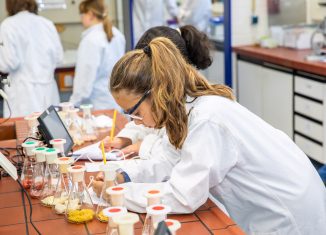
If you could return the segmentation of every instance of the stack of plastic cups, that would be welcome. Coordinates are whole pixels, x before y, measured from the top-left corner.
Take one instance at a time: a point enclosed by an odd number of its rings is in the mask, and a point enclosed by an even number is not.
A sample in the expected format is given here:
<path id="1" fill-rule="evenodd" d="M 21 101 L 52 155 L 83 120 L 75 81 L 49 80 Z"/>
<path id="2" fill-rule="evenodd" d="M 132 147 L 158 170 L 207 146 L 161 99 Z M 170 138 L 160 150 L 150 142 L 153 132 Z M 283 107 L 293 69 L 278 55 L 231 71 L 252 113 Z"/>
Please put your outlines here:
<path id="1" fill-rule="evenodd" d="M 177 229 L 178 231 L 181 227 L 181 223 L 179 221 L 170 219 L 167 219 L 163 221 L 165 222 L 165 223 L 172 235 L 176 235 L 177 233 Z M 155 229 L 157 229 L 158 224 L 153 225 L 155 226 Z"/>
<path id="2" fill-rule="evenodd" d="M 139 217 L 137 214 L 133 213 L 126 213 L 126 214 L 118 216 L 113 217 L 113 222 L 118 225 L 118 227 L 119 235 L 134 235 L 134 224 L 138 222 L 139 221 Z"/>
<path id="3" fill-rule="evenodd" d="M 114 235 L 118 234 L 118 226 L 115 222 L 114 224 L 113 217 L 114 217 L 126 214 L 127 213 L 127 209 L 124 207 L 109 207 L 104 209 L 103 208 L 103 213 L 107 218 L 108 216 L 108 223 L 106 231 L 106 235 Z"/>
<path id="4" fill-rule="evenodd" d="M 58 152 L 60 157 L 65 157 L 64 146 L 64 145 L 66 142 L 66 140 L 64 139 L 54 139 L 50 141 L 50 143 L 54 149 L 55 148 Z"/>
<path id="5" fill-rule="evenodd" d="M 124 206 L 125 195 L 126 189 L 124 186 L 115 186 L 108 188 L 106 191 L 106 193 L 110 195 L 111 205 L 112 206 Z"/>

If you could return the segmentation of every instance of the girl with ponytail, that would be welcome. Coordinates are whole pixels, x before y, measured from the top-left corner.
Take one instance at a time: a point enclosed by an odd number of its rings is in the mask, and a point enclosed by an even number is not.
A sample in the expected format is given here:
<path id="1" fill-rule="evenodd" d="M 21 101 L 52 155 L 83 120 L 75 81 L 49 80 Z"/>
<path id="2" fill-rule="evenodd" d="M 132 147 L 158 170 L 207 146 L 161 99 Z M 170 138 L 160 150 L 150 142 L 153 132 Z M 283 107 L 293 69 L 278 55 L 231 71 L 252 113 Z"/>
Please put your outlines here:
<path id="1" fill-rule="evenodd" d="M 77 60 L 73 88 L 73 93 L 69 100 L 77 106 L 78 106 L 84 103 L 92 103 L 95 109 L 120 109 L 106 88 L 113 66 L 122 56 L 125 52 L 125 39 L 123 34 L 118 29 L 114 27 L 109 19 L 108 12 L 105 5 L 104 0 L 84 0 L 80 3 L 79 7 L 82 23 L 86 30 L 83 32 L 81 41 L 78 50 Z"/>
<path id="2" fill-rule="evenodd" d="M 287 135 L 274 128 L 236 102 L 230 88 L 222 85 L 212 85 L 189 64 L 176 46 L 170 39 L 159 37 L 149 42 L 148 46 L 129 52 L 121 58 L 113 68 L 110 83 L 110 89 L 116 101 L 129 115 L 134 117 L 138 124 L 156 128 L 166 128 L 167 137 L 162 142 L 160 146 L 154 146 L 157 157 L 144 161 L 140 164 L 122 166 L 123 181 L 131 180 L 126 186 L 126 204 L 129 210 L 145 213 L 146 201 L 143 196 L 148 188 L 159 187 L 164 191 L 164 203 L 172 207 L 172 213 L 191 213 L 207 201 L 209 194 L 221 200 L 235 222 L 248 234 L 276 234 L 281 235 L 326 234 L 326 190 L 316 171 L 306 156 Z"/>

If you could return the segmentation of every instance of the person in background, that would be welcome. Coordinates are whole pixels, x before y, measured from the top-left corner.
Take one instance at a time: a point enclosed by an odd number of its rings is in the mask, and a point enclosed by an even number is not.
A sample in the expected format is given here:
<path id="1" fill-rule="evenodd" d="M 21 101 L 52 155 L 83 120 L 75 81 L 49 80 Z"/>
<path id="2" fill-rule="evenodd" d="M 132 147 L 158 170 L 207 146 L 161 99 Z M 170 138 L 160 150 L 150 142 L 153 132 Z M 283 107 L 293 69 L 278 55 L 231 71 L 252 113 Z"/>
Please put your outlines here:
<path id="1" fill-rule="evenodd" d="M 207 33 L 209 24 L 209 19 L 211 15 L 212 1 L 210 0 L 183 0 L 180 6 L 179 12 L 178 15 L 178 21 L 180 26 L 188 25 L 192 25 L 194 26 L 200 31 Z"/>
<path id="2" fill-rule="evenodd" d="M 139 41 L 144 32 L 152 27 L 166 25 L 166 21 L 164 13 L 164 4 L 169 14 L 172 18 L 176 19 L 178 15 L 178 8 L 175 0 L 133 0 L 133 12 L 132 10 L 133 17 L 133 21 L 134 41 L 135 43 Z"/>
<path id="3" fill-rule="evenodd" d="M 81 104 L 92 103 L 95 110 L 104 109 L 120 109 L 107 89 L 109 78 L 114 65 L 122 56 L 125 52 L 125 47 L 126 43 L 124 35 L 115 27 L 113 26 L 108 17 L 108 13 L 103 0 L 85 0 L 80 3 L 79 9 L 81 14 L 82 23 L 86 30 L 82 33 L 82 39 L 78 48 L 75 75 L 73 85 L 73 92 L 69 100 L 76 106 L 80 106 Z"/>
<path id="4" fill-rule="evenodd" d="M 37 15 L 38 11 L 37 3 L 33 0 L 6 0 L 6 8 L 9 16 L 2 23 L 0 27 L 0 71 L 8 74 L 11 81 L 11 85 L 4 88 L 8 96 L 8 106 L 4 103 L 4 117 L 10 117 L 26 116 L 33 112 L 40 112 L 45 110 L 51 105 L 56 105 L 60 102 L 58 88 L 54 76 L 55 67 L 63 60 L 63 50 L 59 36 L 53 23 L 43 17 Z"/>
<path id="5" fill-rule="evenodd" d="M 136 123 L 156 129 L 165 127 L 167 135 L 154 151 L 156 155 L 165 155 L 165 158 L 155 157 L 133 167 L 123 166 L 121 173 L 126 184 L 125 205 L 129 210 L 144 213 L 147 203 L 143 196 L 146 191 L 154 187 L 160 187 L 164 194 L 164 203 L 172 207 L 172 213 L 192 213 L 205 202 L 210 194 L 223 203 L 230 215 L 246 234 L 265 235 L 322 235 L 326 234 L 326 190 L 317 172 L 308 158 L 287 135 L 270 125 L 235 101 L 231 89 L 223 85 L 212 85 L 190 65 L 186 61 L 172 41 L 166 38 L 160 37 L 152 40 L 147 47 L 129 52 L 121 58 L 113 68 L 110 83 L 110 89 L 117 103 L 130 114 L 135 116 Z"/>

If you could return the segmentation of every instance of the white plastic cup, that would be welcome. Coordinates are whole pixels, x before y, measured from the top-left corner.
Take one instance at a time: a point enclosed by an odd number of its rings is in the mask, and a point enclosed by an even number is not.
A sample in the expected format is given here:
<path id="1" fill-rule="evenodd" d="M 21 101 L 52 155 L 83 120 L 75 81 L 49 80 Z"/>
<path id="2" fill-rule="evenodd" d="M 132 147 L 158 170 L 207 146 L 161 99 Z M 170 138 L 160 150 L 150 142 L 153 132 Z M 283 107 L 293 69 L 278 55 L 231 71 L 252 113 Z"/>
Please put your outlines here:
<path id="1" fill-rule="evenodd" d="M 46 152 L 47 148 L 43 147 L 37 147 L 39 148 L 35 148 L 33 151 L 34 155 L 35 153 L 36 158 L 36 162 L 46 162 L 45 150 Z"/>
<path id="2" fill-rule="evenodd" d="M 49 164 L 56 164 L 56 159 L 58 158 L 58 154 L 57 150 L 53 148 L 50 148 L 45 150 L 46 163 Z"/>

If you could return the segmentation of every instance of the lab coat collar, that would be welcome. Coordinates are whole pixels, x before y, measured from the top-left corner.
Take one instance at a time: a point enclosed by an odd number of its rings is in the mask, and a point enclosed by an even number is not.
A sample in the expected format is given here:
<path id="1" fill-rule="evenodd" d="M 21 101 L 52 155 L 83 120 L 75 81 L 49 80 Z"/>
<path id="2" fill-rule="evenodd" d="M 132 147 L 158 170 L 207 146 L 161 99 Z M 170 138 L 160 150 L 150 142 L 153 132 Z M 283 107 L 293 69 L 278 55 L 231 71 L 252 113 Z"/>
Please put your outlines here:
<path id="1" fill-rule="evenodd" d="M 90 32 L 100 30 L 103 28 L 103 24 L 101 23 L 97 23 L 99 24 L 96 24 L 92 26 L 85 30 L 82 34 L 82 38 L 89 34 Z"/>

